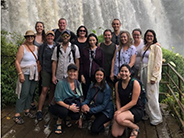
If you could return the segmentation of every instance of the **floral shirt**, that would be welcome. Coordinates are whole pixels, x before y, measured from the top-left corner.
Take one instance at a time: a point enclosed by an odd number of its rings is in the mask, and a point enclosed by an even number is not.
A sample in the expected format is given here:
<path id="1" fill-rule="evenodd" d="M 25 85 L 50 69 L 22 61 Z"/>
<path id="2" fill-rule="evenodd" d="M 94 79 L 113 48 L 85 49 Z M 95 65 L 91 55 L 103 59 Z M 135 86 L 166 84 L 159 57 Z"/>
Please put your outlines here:
<path id="1" fill-rule="evenodd" d="M 119 72 L 119 69 L 122 64 L 129 64 L 130 62 L 131 57 L 136 54 L 137 54 L 137 50 L 136 50 L 135 46 L 131 45 L 127 50 L 123 51 L 123 47 L 120 51 L 120 53 L 119 55 L 118 47 L 120 46 L 117 46 L 117 51 L 115 60 L 114 69 L 114 75 L 117 76 Z M 120 59 L 119 56 L 120 55 Z"/>

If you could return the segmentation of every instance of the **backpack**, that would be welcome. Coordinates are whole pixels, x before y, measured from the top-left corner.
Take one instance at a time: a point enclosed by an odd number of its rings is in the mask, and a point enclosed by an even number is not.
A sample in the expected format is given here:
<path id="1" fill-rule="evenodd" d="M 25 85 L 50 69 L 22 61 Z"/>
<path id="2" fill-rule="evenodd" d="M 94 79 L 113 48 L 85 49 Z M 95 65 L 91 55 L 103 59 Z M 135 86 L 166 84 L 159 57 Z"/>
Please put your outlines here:
<path id="1" fill-rule="evenodd" d="M 140 80 L 134 78 L 130 78 L 132 79 L 129 81 L 131 81 L 130 86 L 132 89 L 130 95 L 132 95 L 133 88 L 133 84 L 134 80 L 137 80 L 139 82 L 141 89 L 140 96 L 139 97 L 141 100 L 144 110 L 145 110 L 145 106 L 147 102 L 146 93 L 146 92 L 142 83 Z"/>
<path id="2" fill-rule="evenodd" d="M 76 49 L 74 44 L 71 43 L 71 50 L 69 54 L 69 56 L 72 52 L 73 59 L 75 63 L 75 53 Z M 59 51 L 62 55 L 62 51 L 60 49 L 60 44 L 58 42 L 57 47 L 57 62 L 59 58 Z M 70 55 L 69 57 L 69 63 L 71 60 Z"/>

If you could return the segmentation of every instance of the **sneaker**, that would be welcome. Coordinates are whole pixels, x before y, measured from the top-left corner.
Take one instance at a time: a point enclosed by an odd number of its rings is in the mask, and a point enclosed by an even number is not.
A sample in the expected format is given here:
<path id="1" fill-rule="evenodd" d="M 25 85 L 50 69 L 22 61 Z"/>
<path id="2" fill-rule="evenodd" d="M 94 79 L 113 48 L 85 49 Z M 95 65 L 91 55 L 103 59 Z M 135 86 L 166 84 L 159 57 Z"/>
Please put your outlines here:
<path id="1" fill-rule="evenodd" d="M 24 120 L 19 116 L 14 116 L 13 118 L 14 122 L 20 125 L 24 123 Z"/>
<path id="2" fill-rule="evenodd" d="M 41 111 L 37 111 L 36 116 L 37 120 L 39 121 L 43 120 L 43 115 Z"/>
<path id="3" fill-rule="evenodd" d="M 36 117 L 34 114 L 29 111 L 30 112 L 25 112 L 24 115 L 25 116 L 30 118 L 33 119 Z"/>
<path id="4" fill-rule="evenodd" d="M 91 130 L 91 126 L 93 121 L 92 120 L 88 120 L 88 130 Z"/>
<path id="5" fill-rule="evenodd" d="M 156 126 L 162 123 L 164 121 L 160 120 L 162 121 L 154 122 L 153 121 L 151 122 L 149 123 L 153 126 Z"/>
<path id="6" fill-rule="evenodd" d="M 147 114 L 143 116 L 142 119 L 142 120 L 146 121 L 150 118 L 149 117 Z"/>
<path id="7" fill-rule="evenodd" d="M 109 124 L 106 128 L 105 126 L 104 133 L 105 134 L 103 135 L 108 136 L 109 132 Z"/>

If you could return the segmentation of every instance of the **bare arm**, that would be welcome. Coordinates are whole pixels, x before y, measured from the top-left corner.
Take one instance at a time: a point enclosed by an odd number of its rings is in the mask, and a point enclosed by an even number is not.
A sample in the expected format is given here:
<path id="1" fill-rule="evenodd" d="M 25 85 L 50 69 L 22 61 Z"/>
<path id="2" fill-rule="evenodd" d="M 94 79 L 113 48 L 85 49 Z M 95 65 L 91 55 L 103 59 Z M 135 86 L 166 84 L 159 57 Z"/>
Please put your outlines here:
<path id="1" fill-rule="evenodd" d="M 52 64 L 52 81 L 55 85 L 57 83 L 57 79 L 55 75 L 56 75 L 57 61 L 53 61 Z"/>
<path id="2" fill-rule="evenodd" d="M 114 79 L 114 72 L 113 74 L 114 68 L 115 60 L 117 52 L 117 48 L 114 53 L 114 55 L 112 61 L 111 68 L 111 72 L 110 77 L 113 82 Z"/>
<path id="3" fill-rule="evenodd" d="M 75 63 L 77 67 L 77 71 L 79 72 L 79 67 L 80 67 L 79 63 L 79 59 L 77 59 L 79 58 L 75 59 Z"/>
<path id="4" fill-rule="evenodd" d="M 120 108 L 121 108 L 119 95 L 118 92 L 118 83 L 119 83 L 118 81 L 115 85 L 115 89 L 116 99 L 116 105 L 118 111 Z"/>
<path id="5" fill-rule="evenodd" d="M 24 50 L 23 46 L 20 46 L 18 50 L 16 55 L 15 66 L 19 76 L 19 80 L 22 84 L 25 80 L 24 75 L 21 69 L 20 63 L 23 57 L 24 51 Z"/>
<path id="6" fill-rule="evenodd" d="M 79 74 L 80 63 L 78 62 L 80 62 L 78 58 L 76 60 L 75 58 L 75 63 L 77 67 L 77 73 L 76 78 L 78 81 L 78 72 Z"/>
<path id="7" fill-rule="evenodd" d="M 58 101 L 57 104 L 66 108 L 69 110 L 70 110 L 76 113 L 77 112 L 79 112 L 79 107 L 76 106 L 76 104 L 70 105 L 69 105 L 62 101 Z"/>
<path id="8" fill-rule="evenodd" d="M 134 65 L 136 58 L 136 54 L 134 54 L 133 56 L 132 54 L 130 61 L 129 66 L 132 68 Z"/>

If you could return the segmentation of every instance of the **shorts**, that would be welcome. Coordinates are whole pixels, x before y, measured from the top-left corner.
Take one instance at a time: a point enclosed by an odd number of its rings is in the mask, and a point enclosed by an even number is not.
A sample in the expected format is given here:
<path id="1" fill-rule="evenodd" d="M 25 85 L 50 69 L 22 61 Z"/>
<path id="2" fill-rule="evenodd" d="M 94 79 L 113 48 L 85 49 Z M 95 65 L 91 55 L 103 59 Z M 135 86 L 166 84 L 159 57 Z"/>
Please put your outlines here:
<path id="1" fill-rule="evenodd" d="M 138 123 L 142 118 L 144 115 L 144 111 L 142 107 L 134 107 L 130 109 L 130 111 L 134 116 L 134 123 Z"/>
<path id="2" fill-rule="evenodd" d="M 50 86 L 52 82 L 52 73 L 49 73 L 45 71 L 43 71 L 41 72 L 42 82 L 42 87 L 50 87 Z"/>

